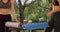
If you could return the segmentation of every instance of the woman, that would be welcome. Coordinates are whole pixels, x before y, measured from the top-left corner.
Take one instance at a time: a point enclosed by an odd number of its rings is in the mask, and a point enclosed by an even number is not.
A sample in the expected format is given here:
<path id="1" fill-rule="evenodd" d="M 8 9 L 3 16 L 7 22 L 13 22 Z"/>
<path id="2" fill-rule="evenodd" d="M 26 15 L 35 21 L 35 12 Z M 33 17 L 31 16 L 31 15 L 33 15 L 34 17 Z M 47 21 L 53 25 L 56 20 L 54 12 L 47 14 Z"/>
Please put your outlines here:
<path id="1" fill-rule="evenodd" d="M 8 29 L 8 27 L 5 27 L 5 23 L 8 21 L 11 21 L 11 17 L 10 13 L 12 10 L 12 14 L 14 18 L 16 21 L 17 22 L 19 21 L 17 20 L 15 11 L 14 6 L 14 0 L 0 0 L 0 32 L 10 32 Z"/>
<path id="2" fill-rule="evenodd" d="M 45 32 L 52 32 L 53 26 L 54 26 L 53 15 L 50 15 L 51 11 L 46 15 L 49 16 L 51 16 L 51 20 L 48 22 L 49 26 L 49 27 L 46 28 Z M 53 4 L 52 0 L 48 0 L 48 1 L 50 5 L 50 10 L 52 10 L 53 6 Z"/>
<path id="3" fill-rule="evenodd" d="M 50 28 L 49 28 L 45 31 L 47 32 L 51 32 L 51 30 L 53 27 L 54 27 L 55 32 L 60 32 L 60 0 L 54 0 L 53 6 L 51 7 L 53 7 L 52 11 L 51 11 L 46 15 L 48 16 L 52 16 L 51 21 L 49 24 L 50 26 Z M 50 29 L 50 31 L 47 31 L 49 29 Z"/>

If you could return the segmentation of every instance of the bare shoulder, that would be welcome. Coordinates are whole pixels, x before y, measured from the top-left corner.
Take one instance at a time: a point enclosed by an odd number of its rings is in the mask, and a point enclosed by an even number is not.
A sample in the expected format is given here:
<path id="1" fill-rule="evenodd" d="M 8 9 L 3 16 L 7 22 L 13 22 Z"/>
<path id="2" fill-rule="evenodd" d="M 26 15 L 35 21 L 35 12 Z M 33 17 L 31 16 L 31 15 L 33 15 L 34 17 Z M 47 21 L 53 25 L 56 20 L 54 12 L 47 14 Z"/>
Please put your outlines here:
<path id="1" fill-rule="evenodd" d="M 14 7 L 14 0 L 10 0 L 11 4 L 11 8 Z"/>

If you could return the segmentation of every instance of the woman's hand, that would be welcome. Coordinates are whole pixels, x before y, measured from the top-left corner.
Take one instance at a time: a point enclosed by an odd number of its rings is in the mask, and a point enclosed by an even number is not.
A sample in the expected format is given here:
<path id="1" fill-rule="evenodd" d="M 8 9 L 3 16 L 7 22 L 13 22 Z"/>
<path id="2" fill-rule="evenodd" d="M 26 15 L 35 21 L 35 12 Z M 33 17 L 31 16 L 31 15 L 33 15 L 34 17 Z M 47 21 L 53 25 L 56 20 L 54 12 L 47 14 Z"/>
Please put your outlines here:
<path id="1" fill-rule="evenodd" d="M 49 11 L 51 12 L 47 13 L 47 16 L 51 16 L 54 12 L 55 11 Z"/>
<path id="2" fill-rule="evenodd" d="M 51 16 L 51 13 L 48 13 L 47 16 Z"/>
<path id="3" fill-rule="evenodd" d="M 16 22 L 21 22 L 18 20 L 16 20 Z"/>

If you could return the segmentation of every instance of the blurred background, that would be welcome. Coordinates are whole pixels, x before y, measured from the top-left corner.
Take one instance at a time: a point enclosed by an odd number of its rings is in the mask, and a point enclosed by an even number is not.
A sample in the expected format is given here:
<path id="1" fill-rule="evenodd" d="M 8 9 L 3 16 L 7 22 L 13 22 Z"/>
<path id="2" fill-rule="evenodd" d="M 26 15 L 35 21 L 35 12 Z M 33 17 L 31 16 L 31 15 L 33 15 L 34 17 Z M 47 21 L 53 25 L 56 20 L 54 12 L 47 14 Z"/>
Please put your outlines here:
<path id="1" fill-rule="evenodd" d="M 29 20 L 38 21 L 36 22 L 41 21 L 49 21 L 50 17 L 47 17 L 46 15 L 50 10 L 50 6 L 48 0 L 35 0 L 37 1 L 25 7 L 24 14 L 24 16 L 26 20 Z M 18 21 L 20 19 L 19 8 L 18 0 L 15 0 L 15 5 L 14 3 L 15 7 L 15 8 L 17 15 Z M 12 16 L 12 18 L 13 18 L 13 17 Z"/>
<path id="2" fill-rule="evenodd" d="M 26 6 L 24 12 L 24 16 L 26 20 L 32 20 L 34 22 L 48 22 L 50 19 L 51 18 L 46 16 L 46 15 L 50 10 L 50 6 L 48 0 L 35 0 L 37 1 L 31 4 Z M 16 14 L 19 21 L 20 19 L 20 13 L 18 0 L 15 0 L 15 4 L 14 2 L 16 13 L 18 14 Z M 44 30 L 40 30 L 37 32 L 44 32 Z M 12 17 L 12 21 L 14 21 L 13 16 Z M 15 30 L 15 32 L 16 32 L 16 31 Z M 27 32 L 27 31 L 26 30 L 26 32 Z"/>

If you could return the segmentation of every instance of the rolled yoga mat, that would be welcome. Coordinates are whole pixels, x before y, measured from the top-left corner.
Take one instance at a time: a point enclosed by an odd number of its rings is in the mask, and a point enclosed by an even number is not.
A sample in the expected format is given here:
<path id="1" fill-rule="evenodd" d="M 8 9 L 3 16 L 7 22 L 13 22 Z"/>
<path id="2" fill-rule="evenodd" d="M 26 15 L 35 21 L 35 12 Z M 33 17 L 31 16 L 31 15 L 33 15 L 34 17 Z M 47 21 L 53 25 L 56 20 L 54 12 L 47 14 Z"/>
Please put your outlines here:
<path id="1" fill-rule="evenodd" d="M 49 26 L 47 22 L 42 22 L 44 23 L 36 23 L 28 24 L 24 24 L 22 25 L 23 29 L 32 30 L 44 28 L 50 27 Z"/>
<path id="2" fill-rule="evenodd" d="M 20 23 L 14 22 L 6 22 L 5 25 L 7 27 L 16 28 L 20 28 Z"/>

